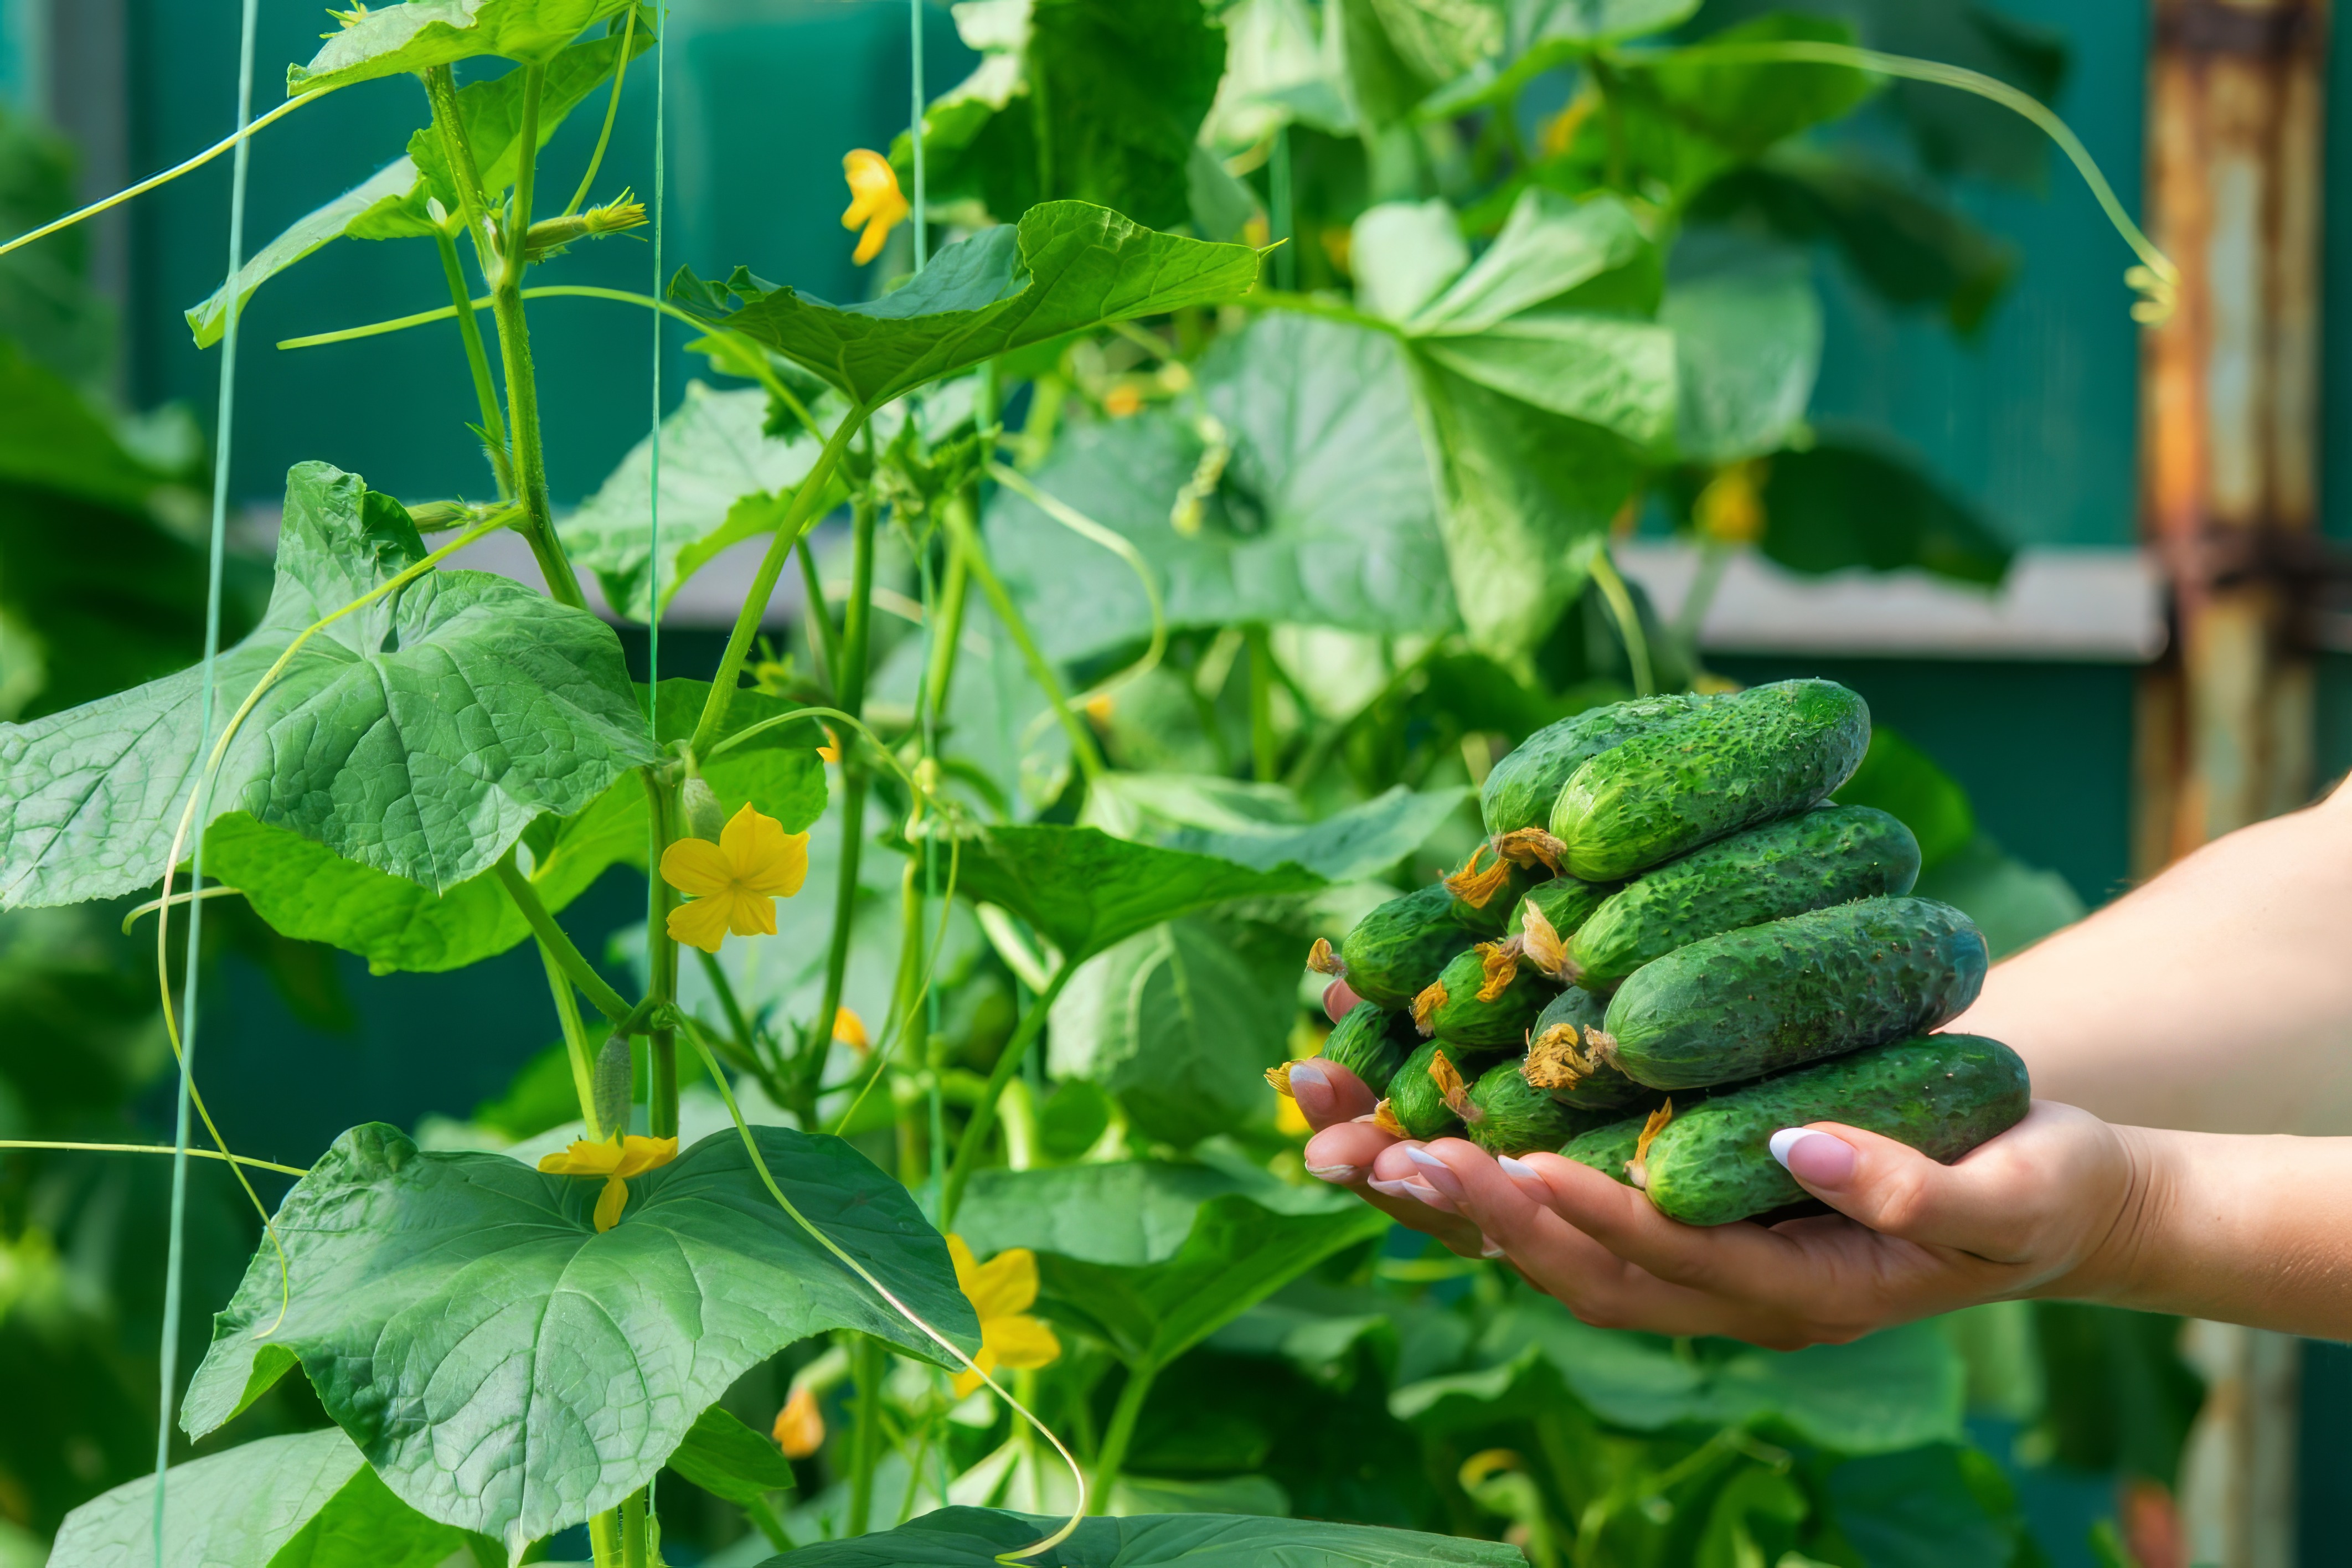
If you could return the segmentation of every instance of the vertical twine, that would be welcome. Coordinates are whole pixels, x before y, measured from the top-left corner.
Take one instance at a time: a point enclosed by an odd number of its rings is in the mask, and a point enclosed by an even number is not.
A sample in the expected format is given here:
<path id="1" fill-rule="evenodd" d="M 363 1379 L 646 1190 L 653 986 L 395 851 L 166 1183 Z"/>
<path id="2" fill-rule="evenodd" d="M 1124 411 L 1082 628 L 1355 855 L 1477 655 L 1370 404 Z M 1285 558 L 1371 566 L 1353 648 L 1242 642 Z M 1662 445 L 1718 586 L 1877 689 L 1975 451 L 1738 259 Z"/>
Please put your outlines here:
<path id="1" fill-rule="evenodd" d="M 191 855 L 183 1003 L 184 1031 L 180 1057 L 160 1361 L 159 1409 L 152 1535 L 156 1568 L 164 1564 L 169 1459 L 178 1376 L 178 1350 L 184 1303 L 186 1196 L 192 1129 L 193 1072 L 197 1039 L 203 900 L 195 896 L 203 885 L 205 826 L 209 817 L 211 777 L 203 762 L 215 711 L 216 668 L 221 639 L 226 531 L 241 305 L 236 279 L 244 262 L 242 241 L 249 170 L 251 100 L 257 27 L 257 0 L 243 0 L 236 121 L 238 138 L 233 160 L 226 273 L 228 283 L 220 369 L 211 510 L 205 626 L 195 763 L 196 830 Z"/>
<path id="2" fill-rule="evenodd" d="M 649 537 L 648 703 L 649 737 L 657 752 L 661 743 L 658 726 L 659 647 L 662 614 L 659 531 L 659 492 L 662 448 L 662 312 L 651 311 Z M 663 249 L 666 196 L 666 47 L 670 15 L 666 1 L 657 6 L 655 53 L 655 98 L 653 199 L 651 235 L 653 299 L 663 298 Z M 653 847 L 659 847 L 660 824 L 649 826 Z M 649 876 L 660 876 L 658 864 L 648 864 Z"/>

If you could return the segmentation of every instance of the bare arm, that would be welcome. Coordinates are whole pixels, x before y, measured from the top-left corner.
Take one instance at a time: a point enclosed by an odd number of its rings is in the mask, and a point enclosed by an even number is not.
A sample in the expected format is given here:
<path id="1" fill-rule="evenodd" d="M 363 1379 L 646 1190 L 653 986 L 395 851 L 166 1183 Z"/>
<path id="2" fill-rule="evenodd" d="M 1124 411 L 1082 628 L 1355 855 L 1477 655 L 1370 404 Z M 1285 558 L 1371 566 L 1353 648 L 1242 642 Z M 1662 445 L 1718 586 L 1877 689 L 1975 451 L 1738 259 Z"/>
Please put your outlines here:
<path id="1" fill-rule="evenodd" d="M 2079 1106 L 2111 1122 L 2215 1132 L 2352 1134 L 2352 790 L 2340 790 L 2321 805 L 2227 835 L 2080 923 L 1995 968 L 1975 1006 L 1948 1028 L 1992 1036 L 2010 1044 L 2027 1060 L 2037 1096 Z"/>

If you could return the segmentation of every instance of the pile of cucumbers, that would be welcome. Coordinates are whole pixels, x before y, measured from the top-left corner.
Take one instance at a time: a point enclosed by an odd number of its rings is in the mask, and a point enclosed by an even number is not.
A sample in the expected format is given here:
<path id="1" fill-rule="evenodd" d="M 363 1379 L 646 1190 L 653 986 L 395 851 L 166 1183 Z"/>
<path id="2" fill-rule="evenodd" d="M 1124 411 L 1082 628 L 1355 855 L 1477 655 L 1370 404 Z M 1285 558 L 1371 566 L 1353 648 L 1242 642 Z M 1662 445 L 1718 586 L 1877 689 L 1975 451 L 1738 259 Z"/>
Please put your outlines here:
<path id="1" fill-rule="evenodd" d="M 1486 840 L 1454 875 L 1374 909 L 1339 944 L 1318 941 L 1309 965 L 1334 977 L 1326 1000 L 1337 1021 L 1321 1053 L 1381 1093 L 1380 1124 L 1415 1140 L 1461 1135 L 1498 1154 L 1553 1150 L 1643 1190 L 1664 1214 L 1706 1226 L 1761 1215 L 1806 1196 L 1767 1148 L 1776 1129 L 1830 1120 L 1877 1131 L 1948 1163 L 2018 1121 L 2029 1105 L 2026 1068 L 2007 1046 L 1975 1036 L 1931 1033 L 1974 1001 L 1989 964 L 1984 938 L 1959 910 L 1909 895 L 1921 863 L 1917 843 L 1901 821 L 1867 806 L 1825 804 L 1868 749 L 1870 715 L 1857 694 L 1826 680 L 1792 680 L 1727 693 L 1647 697 L 1578 714 L 1539 731 L 1495 766 L 1481 790 Z"/>

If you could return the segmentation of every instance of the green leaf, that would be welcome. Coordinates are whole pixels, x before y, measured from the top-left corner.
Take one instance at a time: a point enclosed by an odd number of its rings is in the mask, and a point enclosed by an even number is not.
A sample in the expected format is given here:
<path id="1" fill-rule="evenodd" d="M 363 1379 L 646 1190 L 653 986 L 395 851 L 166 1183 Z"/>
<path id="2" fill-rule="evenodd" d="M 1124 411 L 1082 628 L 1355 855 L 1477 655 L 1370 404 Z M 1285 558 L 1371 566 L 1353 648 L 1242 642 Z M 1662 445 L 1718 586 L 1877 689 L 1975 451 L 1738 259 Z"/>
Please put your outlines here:
<path id="1" fill-rule="evenodd" d="M 1831 1516 L 1848 1545 L 1874 1568 L 1960 1568 L 1964 1564 L 2018 1563 L 2016 1527 L 1989 1508 L 1979 1489 L 1989 1479 L 2000 1494 L 2009 1489 L 1997 1471 L 1987 1479 L 1983 1456 L 1949 1445 L 1937 1445 L 1898 1454 L 1877 1455 L 1848 1460 L 1829 1472 L 1827 1486 Z"/>
<path id="2" fill-rule="evenodd" d="M 1014 226 L 992 228 L 943 248 L 914 280 L 876 300 L 841 307 L 762 282 L 740 269 L 726 284 L 707 283 L 682 270 L 671 291 L 688 310 L 760 342 L 807 367 L 865 408 L 1022 346 L 1100 324 L 1228 300 L 1250 289 L 1257 278 L 1258 254 L 1243 246 L 1217 245 L 1149 231 L 1112 211 L 1081 202 L 1057 201 L 1031 208 Z"/>
<path id="3" fill-rule="evenodd" d="M 1428 1568 L 1462 1563 L 1485 1568 L 1519 1568 L 1527 1560 L 1517 1546 L 1373 1527 L 1316 1521 L 1202 1514 L 1087 1519 L 1053 1556 L 1059 1568 L 1145 1568 L 1181 1563 L 1186 1568 L 1256 1568 L 1346 1564 L 1349 1568 Z M 846 1541 L 813 1543 L 793 1553 L 793 1568 L 987 1568 L 1052 1533 L 1063 1521 L 990 1510 L 950 1506 L 895 1529 Z"/>
<path id="4" fill-rule="evenodd" d="M 334 854 L 292 832 L 235 812 L 216 821 L 206 837 L 207 869 L 222 882 L 238 889 L 267 923 L 282 935 L 330 943 L 367 958 L 373 972 L 438 972 L 462 968 L 507 950 L 527 938 L 530 929 L 492 871 L 439 893 Z M 826 796 L 824 773 L 814 748 L 823 739 L 812 722 L 771 729 L 706 763 L 704 773 L 729 815 L 747 803 L 779 820 L 787 833 L 805 830 L 822 815 Z M 578 816 L 564 820 L 548 846 L 536 844 L 529 872 L 541 900 L 559 912 L 615 863 L 644 867 L 648 842 L 646 794 L 638 777 L 622 777 Z M 674 679 L 661 682 L 661 736 L 666 742 L 690 735 L 708 689 L 706 681 Z M 748 689 L 730 706 L 729 735 L 798 705 Z"/>
<path id="5" fill-rule="evenodd" d="M 1699 10 L 1698 0 L 1508 0 L 1507 12 L 1510 47 L 1515 53 L 1549 42 L 1592 43 L 1612 41 L 1659 32 L 1677 25 Z"/>
<path id="6" fill-rule="evenodd" d="M 1440 85 L 1451 82 L 1478 64 L 1502 42 L 1502 8 L 1487 0 L 1340 0 L 1325 25 L 1340 26 L 1349 96 L 1367 132 L 1402 118 Z"/>
<path id="7" fill-rule="evenodd" d="M 426 574 L 310 638 L 257 704 L 227 751 L 212 799 L 213 817 L 237 810 L 308 837 L 346 858 L 441 891 L 487 870 L 537 817 L 578 813 L 629 768 L 653 759 L 612 630 L 504 577 L 456 570 Z M 160 879 L 183 807 L 215 735 L 270 666 L 307 627 L 390 580 L 426 553 L 405 511 L 351 474 L 314 462 L 290 471 L 271 605 L 258 627 L 218 659 L 213 733 L 199 733 L 202 670 L 188 670 L 75 710 L 0 730 L 0 907 L 60 903 L 132 891 Z"/>
<path id="8" fill-rule="evenodd" d="M 114 363 L 115 311 L 89 285 L 89 229 L 77 225 L 0 258 L 0 339 L 10 340 L 29 357 L 77 386 L 96 390 L 106 384 Z M 80 160 L 68 139 L 13 107 L 0 114 L 0 232 L 20 236 L 81 205 L 76 177 Z"/>
<path id="9" fill-rule="evenodd" d="M 1067 962 L 1078 962 L 1150 927 L 1196 909 L 1233 900 L 1311 891 L 1324 885 L 1323 878 L 1290 864 L 1263 871 L 1212 857 L 1124 842 L 1094 828 L 1038 824 L 984 828 L 962 846 L 958 891 L 976 901 L 998 904 L 1023 920 L 1060 950 Z"/>
<path id="10" fill-rule="evenodd" d="M 355 10 L 355 19 L 328 39 L 308 65 L 288 68 L 288 97 L 388 76 L 410 73 L 482 56 L 499 56 L 527 64 L 547 64 L 586 27 L 625 12 L 636 0 L 408 0 L 403 4 Z"/>
<path id="11" fill-rule="evenodd" d="M 1977 822 L 1966 790 L 1926 752 L 1891 728 L 1874 726 L 1865 755 L 1852 775 L 1834 794 L 1837 803 L 1874 807 L 1896 817 L 1910 830 L 1919 846 L 1923 869 L 1932 869 L 1965 849 L 1978 834 Z"/>
<path id="12" fill-rule="evenodd" d="M 1802 449 L 1775 455 L 1761 491 L 1766 519 L 1763 553 L 1793 571 L 1818 574 L 1860 566 L 1880 571 L 1916 568 L 1966 583 L 1998 584 L 2005 575 L 2014 551 L 1976 511 L 1916 467 L 1876 443 L 1831 437 Z"/>
<path id="13" fill-rule="evenodd" d="M 1487 331 L 1538 307 L 1599 309 L 1645 314 L 1656 306 L 1661 275 L 1658 251 L 1622 201 L 1606 195 L 1580 203 L 1538 185 L 1521 192 L 1494 242 L 1471 268 L 1404 324 L 1412 335 L 1458 337 Z"/>
<path id="14" fill-rule="evenodd" d="M 1934 1324 L 1919 1322 L 1847 1343 L 1780 1353 L 1727 1341 L 1697 1341 L 1693 1354 L 1679 1353 L 1674 1342 L 1657 1336 L 1587 1327 L 1549 1299 L 1521 1298 L 1496 1318 L 1483 1350 L 1490 1360 L 1505 1361 L 1530 1346 L 1539 1349 L 1579 1398 L 1606 1421 L 1645 1432 L 1685 1422 L 1718 1426 L 1771 1417 L 1811 1443 L 1844 1454 L 1882 1453 L 1960 1438 L 1964 1374 L 1948 1339 Z"/>
<path id="15" fill-rule="evenodd" d="M 2029 22 L 1990 5 L 1920 5 L 1903 0 L 1860 0 L 1851 7 L 1871 47 L 1975 69 L 2009 83 L 2045 104 L 2056 102 L 2068 75 L 2069 43 L 2064 34 L 2040 22 Z M 2039 189 L 2049 167 L 2051 146 L 2039 129 L 2000 105 L 1935 84 L 1898 81 L 1890 95 L 1927 166 L 1940 175 L 1973 175 Z"/>
<path id="16" fill-rule="evenodd" d="M 1467 788 L 1446 788 L 1416 793 L 1398 784 L 1372 799 L 1311 824 L 1293 826 L 1268 825 L 1181 828 L 1162 840 L 1163 846 L 1216 857 L 1268 870 L 1286 862 L 1301 866 L 1335 883 L 1360 880 L 1386 870 L 1423 844 L 1462 805 Z"/>
<path id="17" fill-rule="evenodd" d="M 1205 1138 L 1257 1125 L 1271 1130 L 1274 1108 L 1262 1075 L 1286 1058 L 1290 1028 L 1297 1014 L 1299 948 L 1268 964 L 1260 955 L 1238 950 L 1232 932 L 1195 915 L 1172 921 L 1133 936 L 1087 961 L 1058 997 L 1051 1014 L 1051 1063 L 1055 1078 L 1092 1080 L 1121 1100 L 1134 1127 L 1153 1142 L 1185 1149 Z"/>
<path id="18" fill-rule="evenodd" d="M 468 83 L 458 90 L 460 113 L 486 194 L 495 205 L 514 182 L 521 162 L 520 142 L 527 89 L 527 72 L 516 69 L 491 79 Z M 621 61 L 622 37 L 616 34 L 564 47 L 544 68 L 534 153 L 543 151 L 571 111 L 604 85 Z M 440 135 L 429 125 L 411 135 L 409 157 L 448 212 L 458 212 L 457 189 Z M 656 43 L 649 14 L 641 11 L 629 40 L 632 61 Z M 416 218 L 426 218 L 421 199 L 412 204 Z"/>
<path id="19" fill-rule="evenodd" d="M 1452 373 L 1539 409 L 1603 427 L 1643 447 L 1660 446 L 1675 432 L 1677 338 L 1661 324 L 1574 312 L 1528 311 L 1474 335 L 1424 339 L 1417 351 Z"/>
<path id="20" fill-rule="evenodd" d="M 1959 851 L 1921 875 L 1917 892 L 1961 909 L 1981 930 L 1994 959 L 2008 956 L 2078 921 L 2089 911 L 2067 879 L 2056 871 L 2031 867 L 2012 857 L 1981 833 Z"/>
<path id="21" fill-rule="evenodd" d="M 1156 576 L 1170 625 L 1181 628 L 1267 620 L 1391 635 L 1441 632 L 1454 622 L 1428 461 L 1413 431 L 1410 386 L 1396 345 L 1382 333 L 1272 311 L 1211 350 L 1199 367 L 1202 405 L 1231 440 L 1222 482 L 1190 534 L 1171 525 L 1171 509 L 1207 450 L 1197 422 L 1171 407 L 1069 429 L 1031 479 L 1038 489 L 1130 541 Z M 989 508 L 989 537 L 1000 570 L 1053 657 L 1068 661 L 1135 645 L 1150 629 L 1150 603 L 1132 567 L 1107 550 L 1082 541 L 1008 487 L 996 489 Z"/>
<path id="22" fill-rule="evenodd" d="M 677 1449 L 669 1456 L 667 1467 L 695 1485 L 725 1500 L 745 1507 L 762 1501 L 770 1492 L 793 1489 L 796 1483 L 792 1466 L 773 1442 L 753 1430 L 723 1407 L 714 1405 L 700 1415 Z"/>
<path id="23" fill-rule="evenodd" d="M 664 420 L 661 432 L 659 521 L 663 605 L 693 574 L 732 543 L 775 530 L 822 447 L 822 438 L 802 430 L 780 438 L 765 434 L 767 394 L 756 389 L 720 391 L 690 380 L 680 405 Z M 652 518 L 650 499 L 653 443 L 649 437 L 636 445 L 598 490 L 559 527 L 574 563 L 596 571 L 608 603 L 641 622 L 651 617 Z M 829 488 L 845 495 L 837 477 Z"/>
<path id="24" fill-rule="evenodd" d="M 425 1519 L 392 1495 L 343 1432 L 332 1428 L 261 1440 L 171 1468 L 166 1491 L 161 1568 L 212 1568 L 220 1564 L 266 1564 L 268 1568 L 432 1568 L 466 1546 L 461 1531 Z M 146 1568 L 155 1563 L 153 1477 L 148 1476 L 116 1488 L 76 1509 L 64 1521 L 48 1560 L 54 1568 Z"/>
<path id="25" fill-rule="evenodd" d="M 601 1235 L 592 1224 L 601 1180 L 543 1174 L 501 1154 L 422 1152 L 394 1129 L 373 1123 L 345 1133 L 284 1200 L 277 1220 L 290 1270 L 283 1321 L 278 1258 L 267 1244 L 257 1254 L 188 1392 L 182 1425 L 199 1438 L 236 1415 L 299 1361 L 326 1408 L 394 1492 L 427 1517 L 500 1539 L 511 1552 L 610 1506 L 648 1481 L 736 1377 L 790 1343 L 826 1329 L 853 1327 L 929 1360 L 940 1353 L 773 1204 L 733 1131 L 716 1134 L 631 1184 L 623 1218 Z M 978 1324 L 956 1286 L 947 1250 L 904 1190 L 840 1140 L 769 1127 L 754 1130 L 768 1169 L 802 1211 L 943 1334 L 976 1350 Z"/>
<path id="26" fill-rule="evenodd" d="M 1402 323 L 1430 302 L 1470 264 L 1470 254 L 1453 207 L 1441 197 L 1423 202 L 1383 202 L 1367 209 L 1351 226 L 1349 253 L 1360 309 Z"/>
<path id="27" fill-rule="evenodd" d="M 204 301 L 184 312 L 198 349 L 209 348 L 220 341 L 226 327 L 229 293 L 234 286 L 240 309 L 266 280 L 290 268 L 332 240 L 349 234 L 364 220 L 373 219 L 378 230 L 402 222 L 398 212 L 418 183 L 418 169 L 409 157 L 401 156 L 357 186 L 298 219 L 245 263 L 231 283 L 225 283 Z M 430 234 L 429 223 L 421 232 Z"/>
<path id="28" fill-rule="evenodd" d="M 5 339 L 0 337 L 0 405 L 8 408 L 8 418 L 0 421 L 0 481 L 133 512 L 145 513 L 157 491 L 174 479 L 133 454 L 85 396 Z"/>
<path id="29" fill-rule="evenodd" d="M 1802 419 L 1820 364 L 1822 333 L 1821 305 L 1802 257 L 1758 255 L 1752 238 L 1738 238 L 1743 262 L 1675 283 L 1660 306 L 1660 322 L 1672 331 L 1679 387 L 1673 431 L 1679 454 L 1687 460 L 1720 465 L 1770 452 L 1782 446 Z"/>
<path id="30" fill-rule="evenodd" d="M 1735 158 L 1748 160 L 1799 131 L 1841 118 L 1870 98 L 1880 84 L 1867 72 L 1853 66 L 1778 61 L 1718 61 L 1708 58 L 1708 46 L 1775 41 L 1854 43 L 1854 30 L 1843 22 L 1791 13 L 1775 13 L 1713 34 L 1691 47 L 1624 62 L 1630 74 L 1645 82 L 1664 114 L 1677 124 L 1704 136 Z"/>
<path id="31" fill-rule="evenodd" d="M 1057 1321 L 1103 1342 L 1131 1366 L 1160 1367 L 1328 1257 L 1386 1233 L 1387 1216 L 1339 1194 L 1293 1189 L 1270 1179 L 1138 1162 L 1025 1172 L 989 1171 L 976 1176 L 957 1217 L 957 1229 L 979 1257 L 1021 1246 L 1038 1252 L 1041 1309 Z M 1188 1214 L 1181 1243 L 1167 1249 L 1178 1213 Z"/>

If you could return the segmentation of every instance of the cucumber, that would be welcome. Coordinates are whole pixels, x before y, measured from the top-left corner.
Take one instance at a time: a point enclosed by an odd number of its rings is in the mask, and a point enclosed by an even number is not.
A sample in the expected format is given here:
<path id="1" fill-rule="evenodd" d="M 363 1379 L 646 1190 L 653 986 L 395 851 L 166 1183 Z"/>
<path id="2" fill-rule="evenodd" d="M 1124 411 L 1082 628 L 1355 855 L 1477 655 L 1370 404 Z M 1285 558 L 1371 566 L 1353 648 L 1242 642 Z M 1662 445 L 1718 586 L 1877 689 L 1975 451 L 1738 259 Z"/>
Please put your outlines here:
<path id="1" fill-rule="evenodd" d="M 1530 1027 L 1528 1052 L 1524 1066 L 1528 1079 L 1563 1103 L 1583 1110 L 1607 1110 L 1629 1105 L 1651 1092 L 1630 1078 L 1602 1051 L 1596 1050 L 1586 1032 L 1602 1026 L 1606 1004 L 1591 993 L 1573 986 L 1549 1003 Z"/>
<path id="2" fill-rule="evenodd" d="M 1721 1225 L 1779 1207 L 1808 1195 L 1769 1152 L 1769 1141 L 1775 1131 L 1826 1120 L 1877 1132 L 1947 1163 L 2020 1121 L 2028 1110 L 2031 1092 L 2026 1066 L 2006 1045 L 1985 1037 L 1958 1034 L 1917 1037 L 1875 1047 L 1709 1098 L 1676 1118 L 1656 1136 L 1642 1158 L 1643 1184 L 1654 1204 L 1669 1216 L 1692 1225 Z"/>
<path id="3" fill-rule="evenodd" d="M 1908 827 L 1885 812 L 1864 806 L 1830 806 L 1781 819 L 1700 847 L 1643 875 L 1601 903 L 1569 942 L 1564 977 L 1590 989 L 1608 991 L 1643 965 L 1691 942 L 1731 931 L 1864 898 L 1907 894 L 1917 878 L 1921 852 Z"/>
<path id="4" fill-rule="evenodd" d="M 1549 817 L 1549 831 L 1564 847 L 1566 870 L 1588 880 L 1605 880 L 1646 868 L 1746 826 L 1802 809 L 1827 796 L 1852 773 L 1867 747 L 1870 716 L 1860 696 L 1825 680 L 1791 680 L 1720 697 L 1664 728 L 1634 737 L 1582 763 L 1560 791 Z"/>
<path id="5" fill-rule="evenodd" d="M 1465 925 L 1488 937 L 1504 935 L 1524 893 L 1559 876 L 1558 847 L 1541 829 L 1528 829 L 1488 840 L 1475 848 L 1461 868 L 1443 879 L 1443 885 L 1453 897 L 1454 916 Z"/>
<path id="6" fill-rule="evenodd" d="M 1492 1053 L 1469 1054 L 1447 1047 L 1443 1041 L 1426 1041 L 1396 1072 L 1377 1111 L 1377 1123 L 1394 1134 L 1423 1142 L 1461 1132 L 1464 1124 L 1453 1103 L 1465 1090 L 1464 1069 L 1476 1070 L 1476 1064 L 1489 1058 Z"/>
<path id="7" fill-rule="evenodd" d="M 1622 1184 L 1633 1185 L 1628 1168 L 1634 1158 L 1647 1118 L 1637 1114 L 1629 1119 L 1609 1122 L 1576 1135 L 1561 1145 L 1558 1151 L 1562 1156 L 1599 1170 Z"/>
<path id="8" fill-rule="evenodd" d="M 1423 1034 L 1454 1046 L 1475 1049 L 1524 1050 L 1528 1028 L 1559 989 L 1526 963 L 1517 939 L 1484 943 L 1451 960 L 1436 980 L 1413 1000 L 1413 1019 Z"/>
<path id="9" fill-rule="evenodd" d="M 1611 1000 L 1602 1030 L 1608 1051 L 1628 1076 L 1650 1087 L 1671 1089 L 1730 1083 L 1931 1029 L 1963 1011 L 1979 993 L 1989 962 L 1984 939 L 1964 913 L 1947 905 L 1918 898 L 1877 898 L 1734 931 L 1685 946 L 1635 971 Z"/>
<path id="10" fill-rule="evenodd" d="M 1671 694 L 1633 700 L 1585 710 L 1539 730 L 1494 765 L 1480 789 L 1482 814 L 1487 832 L 1495 836 L 1544 824 L 1559 790 L 1582 763 L 1612 746 L 1679 720 L 1710 699 L 1690 694 Z"/>
<path id="11" fill-rule="evenodd" d="M 1528 1081 L 1518 1060 L 1506 1059 L 1486 1069 L 1454 1107 L 1465 1125 L 1465 1136 L 1492 1154 L 1517 1154 L 1556 1148 L 1580 1132 L 1612 1119 L 1613 1111 L 1573 1109 Z"/>
<path id="12" fill-rule="evenodd" d="M 1342 942 L 1339 955 L 1344 976 L 1359 996 L 1386 1007 L 1406 1008 L 1454 957 L 1479 941 L 1479 933 L 1462 924 L 1453 913 L 1454 898 L 1442 884 L 1433 884 L 1381 904 L 1361 919 Z"/>
<path id="13" fill-rule="evenodd" d="M 1348 1068 L 1377 1096 L 1384 1094 L 1397 1070 L 1423 1043 L 1408 1012 L 1363 1002 L 1354 1008 L 1330 1031 L 1320 1054 L 1321 1058 Z"/>

